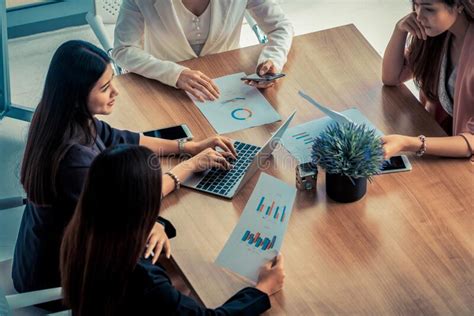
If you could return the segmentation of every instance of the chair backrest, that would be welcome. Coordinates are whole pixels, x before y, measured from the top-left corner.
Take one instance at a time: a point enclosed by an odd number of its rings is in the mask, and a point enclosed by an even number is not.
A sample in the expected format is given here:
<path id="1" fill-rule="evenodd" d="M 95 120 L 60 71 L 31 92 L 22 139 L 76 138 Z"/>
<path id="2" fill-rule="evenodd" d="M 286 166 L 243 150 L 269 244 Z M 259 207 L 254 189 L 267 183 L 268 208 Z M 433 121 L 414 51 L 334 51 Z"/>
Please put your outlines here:
<path id="1" fill-rule="evenodd" d="M 9 306 L 12 310 L 31 306 L 43 303 L 62 299 L 62 291 L 61 287 L 53 288 L 35 291 L 28 292 L 17 294 L 9 295 L 5 296 L 7 302 Z"/>
<path id="2" fill-rule="evenodd" d="M 0 315 L 11 315 L 14 310 L 27 307 L 47 302 L 58 300 L 62 298 L 62 290 L 60 287 L 48 289 L 17 294 L 9 295 L 5 296 L 3 291 L 0 287 Z"/>
<path id="3" fill-rule="evenodd" d="M 0 289 L 0 314 L 1 316 L 8 315 L 6 316 L 11 315 L 11 310 L 5 295 L 1 287 Z"/>
<path id="4" fill-rule="evenodd" d="M 255 34 L 259 42 L 260 43 L 264 44 L 265 43 L 269 40 L 268 39 L 266 35 L 260 28 L 257 23 L 250 14 L 249 11 L 246 10 L 244 16 L 246 21 Z"/>
<path id="5" fill-rule="evenodd" d="M 57 313 L 48 314 L 48 316 L 68 316 L 72 315 L 72 311 L 70 310 L 65 310 L 67 311 L 55 312 Z"/>
<path id="6" fill-rule="evenodd" d="M 94 7 L 95 11 L 94 13 L 102 18 L 104 24 L 115 24 L 117 20 L 118 15 L 122 0 L 95 0 L 94 3 Z"/>
<path id="7" fill-rule="evenodd" d="M 58 300 L 62 298 L 61 288 L 60 287 L 36 291 L 22 293 L 18 294 L 6 295 L 2 287 L 0 287 L 0 316 L 11 315 L 14 310 L 47 302 Z M 26 203 L 26 199 L 20 196 L 0 199 L 0 210 L 4 210 L 21 206 Z M 3 263 L 12 260 L 2 261 Z"/>
<path id="8" fill-rule="evenodd" d="M 13 197 L 0 199 L 0 210 L 4 210 L 13 208 L 21 206 L 25 204 L 26 204 L 26 200 L 24 197 L 18 196 L 17 197 Z"/>

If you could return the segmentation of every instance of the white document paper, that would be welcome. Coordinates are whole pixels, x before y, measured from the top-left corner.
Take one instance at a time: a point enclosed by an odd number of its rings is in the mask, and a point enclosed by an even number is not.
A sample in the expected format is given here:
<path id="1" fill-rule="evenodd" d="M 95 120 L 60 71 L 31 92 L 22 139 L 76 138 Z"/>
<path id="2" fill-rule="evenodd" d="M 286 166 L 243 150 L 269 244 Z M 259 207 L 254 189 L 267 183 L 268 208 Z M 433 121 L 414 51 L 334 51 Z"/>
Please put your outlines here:
<path id="1" fill-rule="evenodd" d="M 259 270 L 261 266 L 274 258 L 280 251 L 291 214 L 296 194 L 296 189 L 282 181 L 262 172 L 256 186 L 243 211 L 239 221 L 216 260 L 217 264 L 233 271 L 255 282 L 257 281 Z"/>
<path id="2" fill-rule="evenodd" d="M 282 143 L 289 153 L 295 157 L 300 163 L 304 163 L 312 161 L 311 156 L 313 140 L 324 130 L 325 130 L 328 125 L 337 123 L 332 119 L 326 116 L 325 117 L 301 124 L 288 129 L 282 138 Z M 365 124 L 369 128 L 375 129 L 376 135 L 383 136 L 383 133 L 379 130 L 356 108 L 352 108 L 341 112 L 343 114 L 354 122 L 360 124 Z"/>
<path id="3" fill-rule="evenodd" d="M 188 93 L 190 97 L 218 134 L 228 133 L 248 128 L 275 122 L 281 120 L 280 116 L 260 92 L 257 88 L 245 84 L 240 78 L 247 75 L 244 73 L 238 73 L 213 79 L 220 90 L 220 96 L 217 100 L 200 102 Z"/>

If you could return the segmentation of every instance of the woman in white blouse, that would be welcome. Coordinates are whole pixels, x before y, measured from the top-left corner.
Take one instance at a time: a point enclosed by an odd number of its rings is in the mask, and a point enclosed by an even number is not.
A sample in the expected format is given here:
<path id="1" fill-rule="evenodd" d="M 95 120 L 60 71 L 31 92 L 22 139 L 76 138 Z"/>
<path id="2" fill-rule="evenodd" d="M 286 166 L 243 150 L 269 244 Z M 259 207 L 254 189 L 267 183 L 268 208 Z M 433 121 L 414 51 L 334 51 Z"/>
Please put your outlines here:
<path id="1" fill-rule="evenodd" d="M 214 100 L 219 97 L 219 89 L 207 75 L 177 64 L 176 62 L 238 48 L 242 23 L 246 8 L 269 38 L 259 57 L 256 70 L 259 75 L 281 71 L 286 61 L 293 35 L 292 25 L 283 13 L 279 5 L 272 0 L 123 0 L 115 31 L 115 40 L 112 56 L 119 65 L 127 70 L 189 92 L 200 100 Z M 274 84 L 258 84 L 258 88 L 265 88 Z"/>

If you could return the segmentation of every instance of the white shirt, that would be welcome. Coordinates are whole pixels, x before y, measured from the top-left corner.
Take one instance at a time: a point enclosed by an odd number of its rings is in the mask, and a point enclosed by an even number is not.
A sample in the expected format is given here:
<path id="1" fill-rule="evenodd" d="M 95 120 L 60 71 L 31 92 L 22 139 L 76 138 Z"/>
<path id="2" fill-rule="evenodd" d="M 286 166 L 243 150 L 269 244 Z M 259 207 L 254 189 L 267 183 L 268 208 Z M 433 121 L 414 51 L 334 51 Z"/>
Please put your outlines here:
<path id="1" fill-rule="evenodd" d="M 206 41 L 208 37 L 210 29 L 211 15 L 211 4 L 210 2 L 203 13 L 199 16 L 197 16 L 185 7 L 181 0 L 176 0 L 174 3 L 174 7 L 176 11 L 177 16 L 182 28 L 186 38 L 194 52 L 199 56 Z"/>
<path id="2" fill-rule="evenodd" d="M 176 63 L 177 62 L 198 57 L 189 42 L 182 27 L 173 2 L 178 0 L 123 0 L 115 29 L 114 48 L 112 52 L 112 58 L 124 69 L 161 82 L 168 85 L 176 87 L 176 83 L 182 71 L 187 68 Z M 267 60 L 271 60 L 274 64 L 277 72 L 281 71 L 287 59 L 287 55 L 290 49 L 294 32 L 291 23 L 285 16 L 280 6 L 273 0 L 211 0 L 209 5 L 210 13 L 210 22 L 209 33 L 199 55 L 203 56 L 239 48 L 240 35 L 245 9 L 251 14 L 261 28 L 268 35 L 268 42 L 263 46 L 259 58 L 255 61 L 257 65 Z"/>

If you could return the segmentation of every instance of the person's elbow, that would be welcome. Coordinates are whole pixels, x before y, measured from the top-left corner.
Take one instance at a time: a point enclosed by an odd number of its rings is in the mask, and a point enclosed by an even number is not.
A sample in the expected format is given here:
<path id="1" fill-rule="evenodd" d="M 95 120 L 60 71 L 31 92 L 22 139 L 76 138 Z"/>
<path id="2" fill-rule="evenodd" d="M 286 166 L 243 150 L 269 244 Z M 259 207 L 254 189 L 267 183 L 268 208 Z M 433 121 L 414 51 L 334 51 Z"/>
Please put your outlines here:
<path id="1" fill-rule="evenodd" d="M 382 65 L 382 72 L 381 70 L 382 75 L 381 77 L 383 85 L 388 86 L 396 86 L 400 85 L 403 81 L 401 79 L 404 75 L 404 71 L 402 70 L 395 69 L 390 65 L 386 64 L 384 60 L 384 62 Z"/>
<path id="2" fill-rule="evenodd" d="M 382 82 L 384 86 L 390 86 L 388 87 L 397 86 L 402 82 L 398 78 L 391 76 L 382 75 Z"/>
<path id="3" fill-rule="evenodd" d="M 286 19 L 284 25 L 285 26 L 283 26 L 287 33 L 291 38 L 293 38 L 295 34 L 294 27 L 290 20 Z"/>
<path id="4" fill-rule="evenodd" d="M 113 47 L 110 51 L 110 55 L 112 59 L 116 60 L 117 59 L 118 51 L 121 48 L 117 47 Z"/>
<path id="5" fill-rule="evenodd" d="M 382 82 L 384 86 L 390 87 L 394 87 L 399 85 L 400 83 L 396 81 L 386 80 L 382 79 Z"/>
<path id="6" fill-rule="evenodd" d="M 113 60 L 119 64 L 123 63 L 126 59 L 126 55 L 130 49 L 131 48 L 124 45 L 115 45 L 110 52 L 110 55 Z"/>

